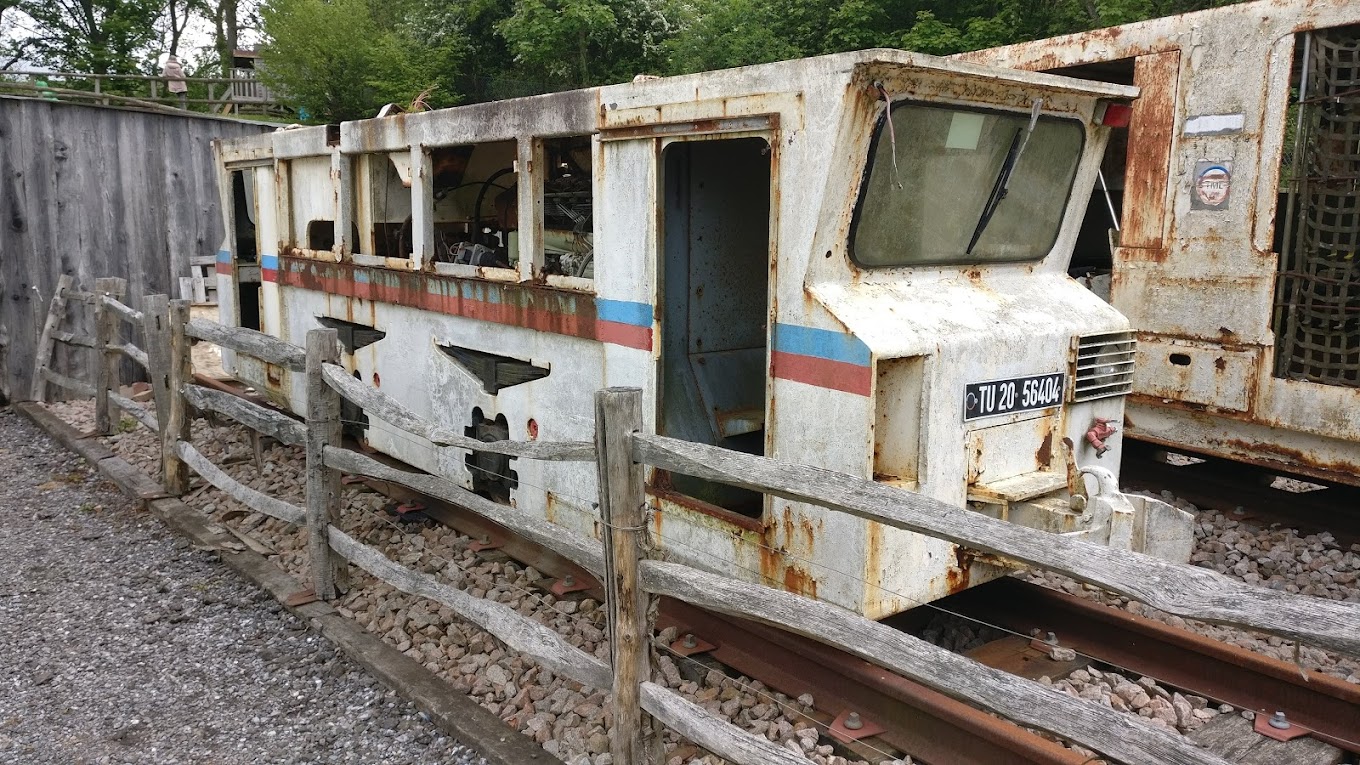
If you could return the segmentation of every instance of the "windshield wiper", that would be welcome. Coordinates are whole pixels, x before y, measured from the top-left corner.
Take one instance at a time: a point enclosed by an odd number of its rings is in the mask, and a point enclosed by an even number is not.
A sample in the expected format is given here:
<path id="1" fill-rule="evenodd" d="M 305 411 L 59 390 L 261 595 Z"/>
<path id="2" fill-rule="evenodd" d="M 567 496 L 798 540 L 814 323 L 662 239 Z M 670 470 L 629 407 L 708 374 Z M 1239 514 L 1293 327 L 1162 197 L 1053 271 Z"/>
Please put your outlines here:
<path id="1" fill-rule="evenodd" d="M 1000 203 L 1007 195 L 1010 181 L 1013 171 L 1023 153 L 1036 126 L 1043 99 L 1036 99 L 1033 104 L 1029 122 L 1027 128 L 1017 129 L 988 197 L 964 254 L 970 254 L 988 225 Z"/>

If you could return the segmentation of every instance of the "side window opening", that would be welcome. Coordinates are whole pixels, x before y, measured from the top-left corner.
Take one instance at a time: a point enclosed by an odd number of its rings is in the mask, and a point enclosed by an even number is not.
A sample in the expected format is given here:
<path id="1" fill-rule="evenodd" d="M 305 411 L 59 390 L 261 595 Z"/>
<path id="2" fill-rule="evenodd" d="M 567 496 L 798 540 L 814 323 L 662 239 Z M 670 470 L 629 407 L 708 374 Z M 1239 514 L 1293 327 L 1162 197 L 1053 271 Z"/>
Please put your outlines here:
<path id="1" fill-rule="evenodd" d="M 335 245 L 335 220 L 313 220 L 308 223 L 306 240 L 308 249 L 316 251 L 328 251 L 333 249 Z M 351 223 L 351 242 L 358 242 L 358 233 L 357 226 Z"/>
<path id="2" fill-rule="evenodd" d="M 508 269 L 517 267 L 520 256 L 516 155 L 516 141 L 501 141 L 481 144 L 432 148 L 429 154 L 433 173 L 433 262 Z"/>
<path id="3" fill-rule="evenodd" d="M 355 208 L 364 216 L 356 219 L 358 234 L 354 247 L 357 254 L 386 258 L 411 259 L 413 250 L 410 152 L 406 151 L 361 154 L 354 158 L 355 178 L 353 193 Z"/>
<path id="4" fill-rule="evenodd" d="M 546 172 L 542 174 L 543 246 L 543 270 L 544 274 L 594 279 L 593 235 L 594 231 L 593 208 L 594 183 L 591 136 L 584 135 L 545 139 L 543 143 Z"/>
<path id="5" fill-rule="evenodd" d="M 1113 128 L 1102 161 L 1100 174 L 1093 186 L 1069 266 L 1069 275 L 1086 279 L 1088 284 L 1098 283 L 1104 286 L 1099 292 L 1108 299 L 1108 285 L 1113 266 L 1112 243 L 1118 245 L 1130 151 L 1130 130 L 1126 127 Z M 1046 70 L 1050 73 L 1090 80 L 1126 85 L 1135 85 L 1135 58 L 1124 59 Z"/>

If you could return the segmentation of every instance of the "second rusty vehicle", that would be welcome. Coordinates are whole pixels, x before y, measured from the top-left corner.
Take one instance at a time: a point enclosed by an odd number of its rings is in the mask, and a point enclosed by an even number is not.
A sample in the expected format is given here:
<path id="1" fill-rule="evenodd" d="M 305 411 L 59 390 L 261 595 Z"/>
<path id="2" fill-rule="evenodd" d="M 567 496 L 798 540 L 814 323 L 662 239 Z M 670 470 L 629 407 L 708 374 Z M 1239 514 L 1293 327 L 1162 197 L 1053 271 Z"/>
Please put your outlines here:
<path id="1" fill-rule="evenodd" d="M 1075 260 L 1078 270 L 1104 280 L 1112 304 L 1133 321 L 1139 342 L 1126 424 L 1129 437 L 1164 448 L 1244 462 L 1328 483 L 1360 486 L 1360 4 L 1345 0 L 1271 0 L 1237 5 L 965 54 L 959 59 L 1138 86 L 1141 92 L 1127 130 L 1117 131 L 1105 163 L 1104 188 L 1096 185 Z"/>
<path id="2" fill-rule="evenodd" d="M 1124 400 L 1131 387 L 1134 338 L 1127 319 L 1066 274 L 1108 134 L 1128 113 L 1135 88 L 967 64 L 889 50 L 874 50 L 274 133 L 217 145 L 229 236 L 218 266 L 222 323 L 254 328 L 296 344 L 318 325 L 339 329 L 346 369 L 433 422 L 456 423 L 481 440 L 590 439 L 593 390 L 614 384 L 644 389 L 646 426 L 661 434 L 864 476 L 1020 524 L 1184 561 L 1192 544 L 1191 516 L 1156 500 L 1123 495 L 1117 485 Z M 739 578 L 772 581 L 876 619 L 1004 574 L 1003 562 L 975 557 L 950 543 L 792 502 L 657 471 L 648 478 L 654 538 L 670 558 Z M 577 464 L 522 461 L 421 442 L 358 410 L 344 414 L 353 434 L 382 452 L 583 534 L 599 534 L 595 469 Z M 285 406 L 300 410 L 305 392 L 299 375 L 226 353 L 227 369 Z"/>

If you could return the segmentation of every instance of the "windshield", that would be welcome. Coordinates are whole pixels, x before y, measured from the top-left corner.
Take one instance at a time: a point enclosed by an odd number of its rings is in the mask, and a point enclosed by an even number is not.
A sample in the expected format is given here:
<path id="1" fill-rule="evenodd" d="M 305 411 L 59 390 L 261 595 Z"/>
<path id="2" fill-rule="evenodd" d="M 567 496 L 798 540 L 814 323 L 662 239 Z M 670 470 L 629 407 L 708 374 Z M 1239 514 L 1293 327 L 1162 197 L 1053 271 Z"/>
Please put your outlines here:
<path id="1" fill-rule="evenodd" d="M 1040 116 L 1032 127 L 1029 113 L 995 112 L 909 103 L 893 104 L 891 131 L 881 120 L 870 153 L 870 161 L 851 229 L 850 249 L 854 261 L 866 267 L 1038 260 L 1048 254 L 1056 239 L 1085 142 L 1082 125 L 1078 120 Z M 996 182 L 1006 171 L 1010 174 L 1003 185 Z M 1004 185 L 1004 196 L 990 200 Z"/>

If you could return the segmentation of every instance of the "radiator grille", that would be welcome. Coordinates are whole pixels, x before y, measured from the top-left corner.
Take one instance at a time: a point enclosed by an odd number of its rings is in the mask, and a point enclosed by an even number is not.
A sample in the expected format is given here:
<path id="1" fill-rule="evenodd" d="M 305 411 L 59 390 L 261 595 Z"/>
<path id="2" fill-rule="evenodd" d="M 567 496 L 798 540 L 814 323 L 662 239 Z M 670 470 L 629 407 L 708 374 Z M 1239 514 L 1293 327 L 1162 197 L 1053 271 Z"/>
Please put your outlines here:
<path id="1" fill-rule="evenodd" d="M 1131 392 L 1136 343 L 1132 331 L 1120 331 L 1086 335 L 1078 338 L 1073 375 L 1074 382 L 1071 400 L 1077 402 L 1127 394 Z"/>

